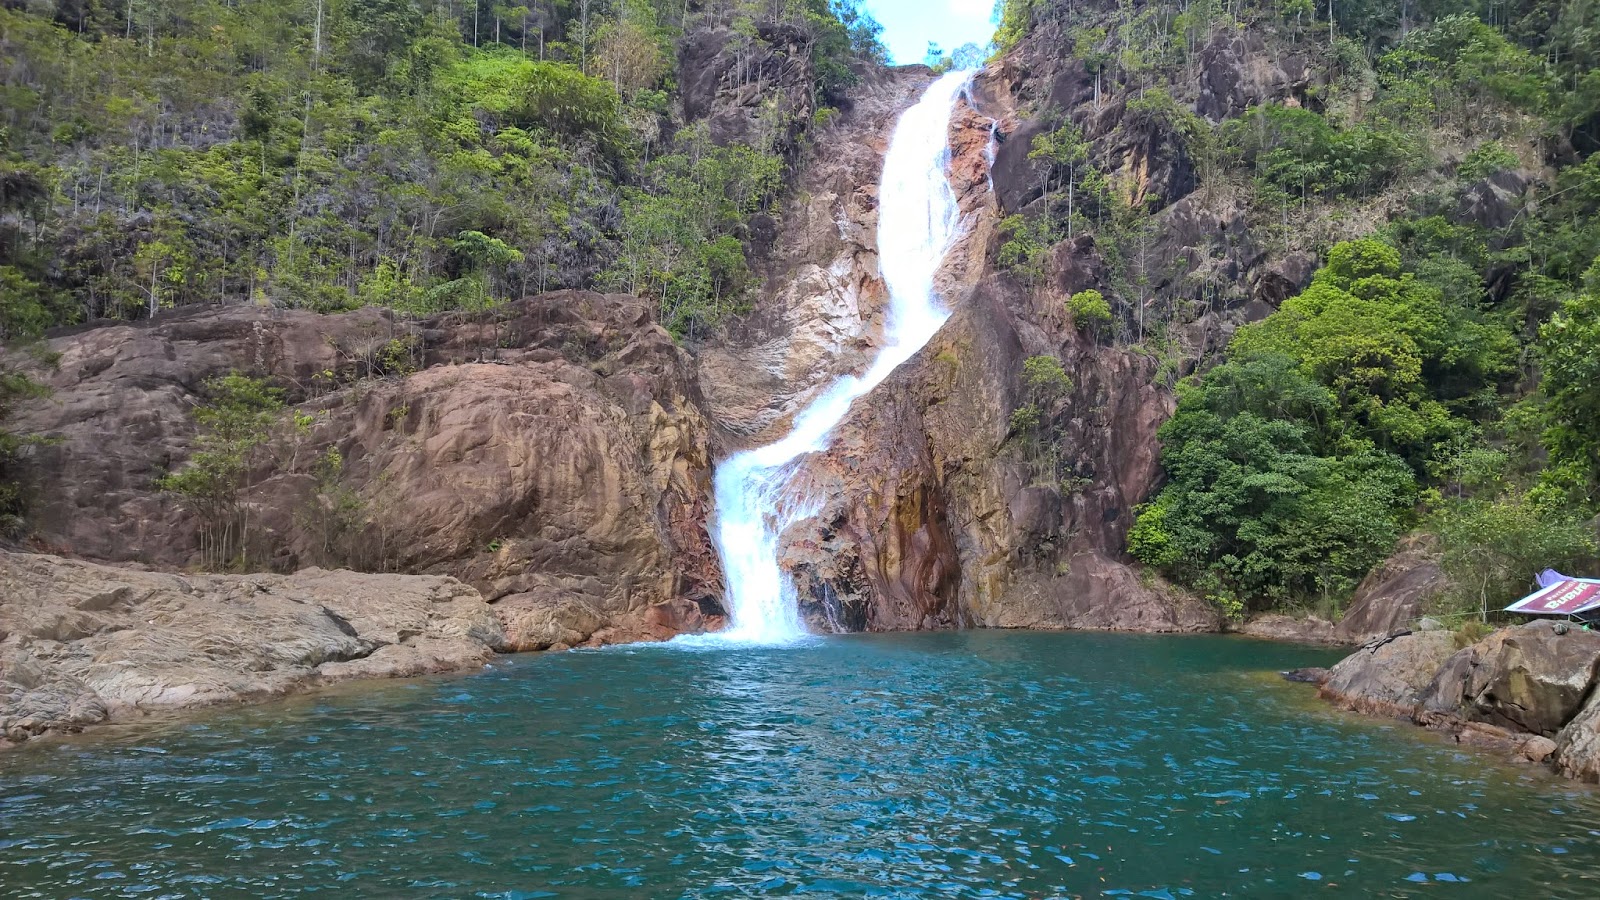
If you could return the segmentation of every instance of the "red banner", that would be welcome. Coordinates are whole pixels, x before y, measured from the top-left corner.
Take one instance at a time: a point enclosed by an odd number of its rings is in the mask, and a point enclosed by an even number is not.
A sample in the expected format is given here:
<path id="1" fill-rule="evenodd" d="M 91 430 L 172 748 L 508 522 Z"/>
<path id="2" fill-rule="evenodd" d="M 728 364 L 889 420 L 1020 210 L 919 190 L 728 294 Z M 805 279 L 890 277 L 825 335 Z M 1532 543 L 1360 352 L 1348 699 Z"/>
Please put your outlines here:
<path id="1" fill-rule="evenodd" d="M 1531 595 L 1506 608 L 1510 611 L 1536 615 L 1569 615 L 1579 613 L 1600 604 L 1600 583 L 1575 580 L 1567 580 L 1558 582 Z"/>

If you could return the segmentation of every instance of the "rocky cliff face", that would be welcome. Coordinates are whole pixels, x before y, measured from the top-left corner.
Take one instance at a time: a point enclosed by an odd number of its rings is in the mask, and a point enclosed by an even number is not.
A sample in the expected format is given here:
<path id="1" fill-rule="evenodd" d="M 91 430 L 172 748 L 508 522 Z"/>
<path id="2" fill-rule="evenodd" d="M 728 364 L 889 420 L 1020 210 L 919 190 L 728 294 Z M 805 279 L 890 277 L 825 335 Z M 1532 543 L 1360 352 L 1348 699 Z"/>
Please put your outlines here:
<path id="1" fill-rule="evenodd" d="M 523 611 L 528 627 L 512 627 L 509 645 L 520 650 L 586 640 L 598 629 L 704 628 L 719 614 L 720 578 L 705 528 L 713 447 L 691 360 L 633 298 L 569 292 L 522 301 L 483 316 L 455 314 L 409 325 L 372 310 L 334 316 L 235 308 L 186 312 L 135 325 L 92 329 L 50 340 L 58 365 L 36 373 L 54 395 L 20 412 L 17 426 L 50 439 L 33 461 L 43 488 L 37 526 L 40 546 L 73 555 L 181 570 L 199 562 L 198 519 L 188 508 L 157 491 L 156 477 L 187 462 L 195 432 L 191 414 L 207 379 L 238 369 L 282 385 L 305 426 L 273 437 L 244 498 L 257 563 L 285 571 L 312 564 L 454 575 L 477 586 L 489 600 Z M 551 610 L 574 628 L 546 629 Z M 335 472 L 324 467 L 330 448 L 342 463 Z"/>
<path id="2" fill-rule="evenodd" d="M 487 315 L 453 314 L 411 324 L 373 310 L 333 316 L 239 308 L 187 311 L 136 325 L 85 330 L 51 339 L 59 366 L 35 370 L 55 397 L 22 410 L 17 427 L 52 438 L 34 459 L 44 490 L 37 528 L 41 549 L 161 568 L 186 568 L 200 561 L 197 517 L 155 489 L 155 478 L 186 463 L 196 437 L 190 414 L 208 378 L 237 370 L 277 383 L 310 427 L 276 437 L 245 498 L 255 562 L 284 572 L 311 564 L 453 575 L 477 587 L 501 615 L 508 648 L 530 649 L 716 627 L 720 622 L 721 577 L 706 531 L 711 463 L 718 454 L 779 436 L 796 407 L 820 387 L 863 364 L 882 337 L 885 294 L 876 259 L 877 179 L 896 118 L 933 78 L 925 68 L 871 72 L 805 163 L 763 266 L 767 286 L 749 317 L 691 356 L 651 321 L 647 307 L 632 298 L 569 292 L 524 300 Z M 848 630 L 978 626 L 1210 630 L 1221 625 L 1213 612 L 1121 564 L 1127 527 L 1158 479 L 1156 429 L 1172 409 L 1154 359 L 1094 341 L 1068 320 L 1061 278 L 1033 290 L 994 270 L 997 227 L 1026 136 L 1015 103 L 1020 87 L 1003 69 L 980 80 L 952 118 L 950 175 L 966 225 L 937 282 L 955 315 L 927 348 L 860 404 L 808 475 L 827 507 L 784 537 L 784 553 L 814 627 Z M 723 140 L 750 140 L 740 84 L 780 86 L 796 77 L 770 39 L 748 60 L 728 51 L 730 36 L 703 35 L 685 47 L 697 79 L 683 94 Z M 1034 357 L 1058 361 L 1071 386 L 1043 404 L 1036 428 L 1014 428 L 1012 412 L 1035 401 L 1022 370 Z M 1063 247 L 1063 264 L 1093 266 L 1092 248 Z M 331 475 L 317 467 L 333 449 L 343 464 Z"/>
<path id="3" fill-rule="evenodd" d="M 795 186 L 775 227 L 770 250 L 761 262 L 764 286 L 751 314 L 696 350 L 702 387 L 716 422 L 734 442 L 756 444 L 775 438 L 807 397 L 842 374 L 862 366 L 881 337 L 886 290 L 879 273 L 876 243 L 878 182 L 889 140 L 898 116 L 933 79 L 925 68 L 869 71 L 836 122 L 813 134 L 815 151 L 800 165 Z"/>
<path id="4" fill-rule="evenodd" d="M 936 281 L 954 314 L 932 342 L 855 408 L 824 455 L 805 464 L 810 494 L 828 498 L 821 513 L 783 535 L 783 561 L 797 580 L 804 615 L 819 630 L 891 630 L 966 626 L 1123 628 L 1143 630 L 1215 630 L 1221 622 L 1201 605 L 1142 579 L 1119 562 L 1133 507 L 1146 497 L 1158 479 L 1155 430 L 1170 412 L 1170 394 L 1156 384 L 1154 360 L 1099 345 L 1073 328 L 1059 291 L 1028 291 L 992 270 L 999 206 L 991 186 L 992 135 L 1009 114 L 1005 106 L 986 106 L 981 88 L 961 104 L 952 122 L 950 177 L 965 219 L 965 231 Z M 872 248 L 872 199 L 859 187 L 849 199 L 836 189 L 808 192 L 812 202 L 784 223 L 794 254 L 819 245 L 836 248 L 828 270 L 800 256 L 776 262 L 772 290 L 751 322 L 791 324 L 736 333 L 734 342 L 703 355 L 709 397 L 726 400 L 731 386 L 743 402 L 713 405 L 733 429 L 771 437 L 798 397 L 864 357 L 845 338 L 869 348 L 878 336 L 865 311 L 884 301 Z M 875 93 L 885 114 L 854 120 L 852 127 L 875 131 L 870 150 L 815 169 L 842 186 L 878 169 L 895 108 L 926 80 L 905 75 Z M 1014 433 L 1010 415 L 1030 399 L 1022 371 L 1027 358 L 1043 356 L 1060 362 L 1072 388 L 1050 402 L 1037 435 Z M 767 367 L 767 389 L 751 389 L 751 361 L 764 358 L 800 365 Z M 1046 477 L 1039 456 L 1045 442 L 1055 446 Z"/>

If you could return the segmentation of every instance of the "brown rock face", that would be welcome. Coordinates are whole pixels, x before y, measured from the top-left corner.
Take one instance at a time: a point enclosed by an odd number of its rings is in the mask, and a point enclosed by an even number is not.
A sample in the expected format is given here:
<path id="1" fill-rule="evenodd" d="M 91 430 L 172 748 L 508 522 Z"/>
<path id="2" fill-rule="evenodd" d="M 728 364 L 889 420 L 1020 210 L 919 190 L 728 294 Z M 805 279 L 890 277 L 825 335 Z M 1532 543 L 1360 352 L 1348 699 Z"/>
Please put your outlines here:
<path id="1" fill-rule="evenodd" d="M 245 503 L 256 534 L 255 558 L 281 570 L 317 564 L 456 575 L 478 586 L 490 600 L 516 594 L 519 610 L 543 604 L 558 619 L 577 604 L 611 623 L 637 618 L 651 605 L 685 598 L 719 613 L 720 574 L 704 525 L 709 507 L 710 427 L 703 414 L 692 361 L 632 298 L 572 292 L 519 301 L 485 317 L 452 314 L 409 327 L 372 311 L 330 316 L 232 308 L 158 318 L 154 324 L 101 328 L 51 340 L 62 365 L 43 376 L 55 395 L 19 412 L 17 427 L 55 438 L 36 458 L 44 499 L 37 523 L 44 545 L 89 557 L 180 569 L 198 562 L 197 521 L 183 506 L 156 492 L 154 478 L 185 463 L 195 431 L 189 413 L 206 378 L 236 370 L 271 378 L 314 424 L 303 432 L 274 438 Z M 313 466 L 332 447 L 344 460 L 334 497 Z M 329 511 L 337 502 L 355 506 L 342 520 Z"/>
<path id="2" fill-rule="evenodd" d="M 1146 358 L 1097 346 L 1070 329 L 1061 295 L 1027 293 L 1006 278 L 988 274 L 998 212 L 988 183 L 992 125 L 1005 110 L 986 108 L 982 82 L 971 100 L 962 99 L 952 117 L 950 179 L 967 227 L 935 280 L 941 297 L 955 312 L 932 342 L 854 408 L 823 454 L 805 461 L 801 479 L 809 496 L 822 499 L 819 515 L 791 527 L 781 540 L 783 563 L 795 577 L 804 617 L 818 630 L 883 630 L 962 626 L 1124 628 L 1142 630 L 1216 630 L 1221 624 L 1213 612 L 1167 588 L 1147 584 L 1118 561 L 1134 505 L 1145 498 L 1158 479 L 1156 428 L 1171 410 L 1170 394 L 1152 384 L 1155 364 Z M 1073 384 L 1044 411 L 1043 439 L 1011 433 L 1010 415 L 1030 397 L 1022 376 L 1023 362 L 1034 355 L 1059 360 Z M 1040 457 L 1048 443 L 1065 451 L 1046 466 Z M 859 365 L 865 354 L 843 353 L 841 365 Z M 707 368 L 706 377 L 724 381 L 732 370 Z M 830 222 L 849 209 L 835 197 Z M 729 396 L 721 386 L 706 389 L 713 398 Z"/>
<path id="3" fill-rule="evenodd" d="M 1329 680 L 1320 690 L 1321 696 L 1349 709 L 1375 715 L 1409 717 L 1439 669 L 1455 650 L 1452 633 L 1443 631 L 1427 631 L 1407 634 L 1374 642 L 1360 649 L 1333 667 Z"/>
<path id="4" fill-rule="evenodd" d="M 900 112 L 912 104 L 933 77 L 924 67 L 868 72 L 839 119 L 814 135 L 815 153 L 799 168 L 799 181 L 778 225 L 778 236 L 761 266 L 765 285 L 751 315 L 697 351 L 701 385 L 719 426 L 749 444 L 773 439 L 799 405 L 820 387 L 863 364 L 881 337 L 886 292 L 879 272 L 876 242 L 879 178 L 892 131 Z"/>
<path id="5" fill-rule="evenodd" d="M 420 674 L 472 667 L 506 645 L 492 610 L 477 591 L 453 578 L 432 576 L 371 575 L 311 568 L 294 575 L 186 576 L 146 573 L 44 556 L 0 552 L 0 739 L 16 741 L 50 730 L 68 730 L 150 711 L 271 697 L 339 680 Z"/>
<path id="6" fill-rule="evenodd" d="M 1439 566 L 1436 552 L 1430 547 L 1415 540 L 1408 540 L 1390 557 L 1370 572 L 1358 587 L 1337 629 L 1337 638 L 1344 641 L 1359 642 L 1385 636 L 1405 628 L 1422 613 L 1427 603 L 1447 586 L 1447 580 Z"/>
<path id="7" fill-rule="evenodd" d="M 1145 498 L 1158 479 L 1155 430 L 1170 410 L 1169 396 L 1151 384 L 1152 361 L 1094 345 L 1066 329 L 1061 307 L 1035 309 L 1035 300 L 997 278 L 979 282 L 929 345 L 854 409 L 823 456 L 808 463 L 813 496 L 827 498 L 820 515 L 785 534 L 785 558 L 796 576 L 803 610 L 817 628 L 923 628 L 965 624 L 999 627 L 1086 627 L 1149 630 L 1216 630 L 1221 622 L 1205 608 L 1177 599 L 1176 592 L 1148 587 L 1118 560 L 1135 505 Z M 1023 362 L 1035 354 L 1055 357 L 1072 379 L 1072 389 L 1046 412 L 1049 440 L 1066 455 L 1041 479 L 1038 448 L 1009 428 L 1010 411 L 1024 403 Z"/>
<path id="8" fill-rule="evenodd" d="M 1515 731 L 1553 737 L 1577 714 L 1588 697 L 1600 660 L 1600 634 L 1561 627 L 1561 634 L 1551 621 L 1535 621 L 1516 628 L 1503 629 L 1452 656 L 1437 673 L 1422 698 L 1425 715 L 1433 717 L 1449 715 L 1499 726 Z"/>

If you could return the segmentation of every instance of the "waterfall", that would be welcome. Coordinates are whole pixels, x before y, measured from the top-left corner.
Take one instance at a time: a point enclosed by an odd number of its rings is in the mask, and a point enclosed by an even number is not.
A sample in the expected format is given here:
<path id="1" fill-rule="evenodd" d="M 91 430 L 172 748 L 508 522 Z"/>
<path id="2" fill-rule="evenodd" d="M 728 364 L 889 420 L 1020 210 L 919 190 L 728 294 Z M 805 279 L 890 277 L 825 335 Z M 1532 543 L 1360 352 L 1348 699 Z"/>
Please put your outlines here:
<path id="1" fill-rule="evenodd" d="M 727 583 L 726 597 L 732 623 L 721 639 L 755 643 L 783 643 L 803 636 L 793 582 L 778 564 L 779 539 L 785 528 L 819 513 L 821 501 L 795 489 L 792 480 L 806 456 L 826 449 L 833 429 L 845 418 L 853 401 L 869 392 L 928 342 L 949 315 L 934 295 L 934 276 L 960 229 L 959 211 L 946 174 L 949 161 L 948 132 L 953 105 L 973 75 L 969 71 L 944 74 L 898 119 L 884 163 L 879 192 L 878 253 L 890 300 L 882 347 L 864 374 L 841 377 L 796 415 L 791 431 L 780 441 L 733 455 L 717 467 L 714 478 L 716 511 L 715 536 Z"/>

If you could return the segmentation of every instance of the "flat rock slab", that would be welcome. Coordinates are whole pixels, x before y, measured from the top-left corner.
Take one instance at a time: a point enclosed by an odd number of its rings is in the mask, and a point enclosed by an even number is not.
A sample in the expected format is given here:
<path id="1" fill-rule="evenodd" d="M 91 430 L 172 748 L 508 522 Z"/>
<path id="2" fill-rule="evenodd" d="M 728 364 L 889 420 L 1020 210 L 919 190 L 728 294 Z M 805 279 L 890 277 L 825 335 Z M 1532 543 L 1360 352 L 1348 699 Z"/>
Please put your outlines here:
<path id="1" fill-rule="evenodd" d="M 291 575 L 178 575 L 144 572 L 48 556 L 0 552 L 0 738 L 14 742 L 48 731 L 67 730 L 159 710 L 268 698 L 351 678 L 403 676 L 460 669 L 480 664 L 506 643 L 499 621 L 477 590 L 451 577 L 367 574 L 311 569 Z"/>

